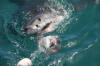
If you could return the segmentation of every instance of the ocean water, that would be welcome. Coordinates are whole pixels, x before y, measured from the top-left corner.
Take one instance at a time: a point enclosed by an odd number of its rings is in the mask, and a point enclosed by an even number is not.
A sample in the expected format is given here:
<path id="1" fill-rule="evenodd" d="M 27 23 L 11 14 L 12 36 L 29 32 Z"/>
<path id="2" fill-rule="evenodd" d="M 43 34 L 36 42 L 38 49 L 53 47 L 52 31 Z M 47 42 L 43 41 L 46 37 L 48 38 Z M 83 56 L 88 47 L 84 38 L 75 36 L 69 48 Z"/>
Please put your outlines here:
<path id="1" fill-rule="evenodd" d="M 13 21 L 13 25 L 15 23 L 17 23 L 12 20 L 14 20 L 13 16 L 14 17 L 16 13 L 20 7 L 19 5 L 15 3 L 8 0 L 0 0 L 0 66 L 16 66 L 17 62 L 23 58 L 29 58 L 31 54 L 35 53 L 36 58 L 31 60 L 33 60 L 33 66 L 100 66 L 100 34 L 100 5 L 93 5 L 95 4 L 91 2 L 86 8 L 82 7 L 85 9 L 79 9 L 78 11 L 74 11 L 73 8 L 72 9 L 70 2 L 75 1 L 73 0 L 64 0 L 64 1 L 59 0 L 58 2 L 62 3 L 63 4 L 59 6 L 65 6 L 65 11 L 66 9 L 67 16 L 65 19 L 59 26 L 56 30 L 50 33 L 45 34 L 44 36 L 53 35 L 57 35 L 61 38 L 61 42 L 62 48 L 58 53 L 52 54 L 46 54 L 42 52 L 40 53 L 38 50 L 38 45 L 37 41 L 33 35 L 26 35 L 24 36 L 20 29 L 15 26 L 9 28 L 9 25 L 11 25 L 7 22 L 11 22 Z M 77 4 L 78 5 L 76 8 L 82 4 L 82 2 L 78 3 L 77 2 L 79 0 L 75 0 Z M 70 6 L 67 7 L 66 4 L 69 4 Z M 19 21 L 16 17 L 15 19 L 18 21 Z M 27 0 L 24 1 L 27 2 Z M 22 15 L 21 13 L 20 15 Z"/>

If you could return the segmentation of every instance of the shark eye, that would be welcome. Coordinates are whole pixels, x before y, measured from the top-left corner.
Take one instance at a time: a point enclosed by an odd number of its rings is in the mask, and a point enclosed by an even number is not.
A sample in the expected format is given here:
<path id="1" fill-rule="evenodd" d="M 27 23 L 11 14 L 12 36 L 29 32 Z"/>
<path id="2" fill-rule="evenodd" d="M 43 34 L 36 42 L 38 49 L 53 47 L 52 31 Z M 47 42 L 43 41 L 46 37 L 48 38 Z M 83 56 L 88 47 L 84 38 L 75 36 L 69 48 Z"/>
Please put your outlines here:
<path id="1" fill-rule="evenodd" d="M 39 27 L 37 24 L 36 27 Z"/>
<path id="2" fill-rule="evenodd" d="M 40 20 L 42 19 L 38 18 L 39 21 L 42 21 Z"/>

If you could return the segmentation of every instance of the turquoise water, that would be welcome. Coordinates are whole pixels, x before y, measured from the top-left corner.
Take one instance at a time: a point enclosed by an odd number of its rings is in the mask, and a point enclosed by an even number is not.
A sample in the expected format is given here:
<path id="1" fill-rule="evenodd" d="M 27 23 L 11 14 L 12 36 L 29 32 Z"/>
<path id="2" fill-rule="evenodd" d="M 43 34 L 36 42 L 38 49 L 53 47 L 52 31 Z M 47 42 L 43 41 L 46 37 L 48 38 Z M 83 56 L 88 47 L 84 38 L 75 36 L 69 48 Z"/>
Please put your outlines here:
<path id="1" fill-rule="evenodd" d="M 7 0 L 0 0 L 0 36 L 0 66 L 15 66 L 19 60 L 23 59 L 21 58 L 30 57 L 30 56 L 33 53 L 35 53 L 36 58 L 34 59 L 33 60 L 33 66 L 69 66 L 100 66 L 100 51 L 99 53 L 100 47 L 100 34 L 99 36 L 100 32 L 100 5 L 94 6 L 93 2 L 84 9 L 80 11 L 73 11 L 73 10 L 70 6 L 69 9 L 66 9 L 66 12 L 68 12 L 68 18 L 66 18 L 62 24 L 54 31 L 43 36 L 50 35 L 58 35 L 62 40 L 61 45 L 62 43 L 62 48 L 58 53 L 54 54 L 48 54 L 36 52 L 37 50 L 38 52 L 38 46 L 37 41 L 34 37 L 34 36 L 27 35 L 23 36 L 23 34 L 18 28 L 14 27 L 10 27 L 10 28 L 7 26 L 9 22 L 13 20 L 14 15 L 19 8 L 20 6 Z M 61 5 L 65 6 L 66 2 L 65 3 Z M 69 1 L 71 0 L 67 0 Z M 15 32 L 14 30 L 15 28 Z M 17 32 L 19 33 L 16 33 Z"/>

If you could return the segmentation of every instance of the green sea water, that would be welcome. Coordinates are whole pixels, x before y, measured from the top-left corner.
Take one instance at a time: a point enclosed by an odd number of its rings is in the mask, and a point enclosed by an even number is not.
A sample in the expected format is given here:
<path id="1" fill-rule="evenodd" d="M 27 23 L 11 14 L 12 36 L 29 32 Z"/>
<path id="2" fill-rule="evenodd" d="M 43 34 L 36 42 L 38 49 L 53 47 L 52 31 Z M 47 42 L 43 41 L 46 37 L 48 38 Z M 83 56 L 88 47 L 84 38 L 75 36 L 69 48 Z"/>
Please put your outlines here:
<path id="1" fill-rule="evenodd" d="M 0 66 L 16 66 L 17 62 L 23 58 L 27 57 L 28 59 L 32 53 L 35 53 L 36 58 L 34 59 L 33 60 L 33 66 L 100 66 L 100 34 L 100 5 L 95 6 L 93 3 L 90 3 L 87 7 L 82 10 L 78 11 L 73 11 L 73 10 L 70 6 L 68 10 L 66 8 L 66 12 L 68 12 L 68 18 L 64 20 L 64 22 L 54 31 L 45 35 L 45 36 L 50 35 L 58 35 L 61 39 L 62 43 L 61 41 L 62 49 L 57 53 L 53 54 L 49 54 L 41 53 L 38 51 L 38 47 L 37 40 L 33 37 L 31 36 L 23 37 L 21 32 L 17 29 L 15 30 L 19 32 L 17 35 L 13 28 L 13 27 L 9 29 L 7 26 L 9 21 L 14 20 L 11 18 L 15 16 L 14 15 L 19 8 L 20 6 L 8 0 L 0 0 Z M 67 1 L 74 1 L 72 0 L 67 0 L 61 5 L 65 6 L 65 4 L 69 4 L 65 2 Z M 12 32 L 8 31 L 10 30 L 13 30 Z M 80 2 L 78 5 L 80 6 Z M 76 1 L 78 0 L 74 0 Z M 39 52 L 36 52 L 37 51 Z"/>

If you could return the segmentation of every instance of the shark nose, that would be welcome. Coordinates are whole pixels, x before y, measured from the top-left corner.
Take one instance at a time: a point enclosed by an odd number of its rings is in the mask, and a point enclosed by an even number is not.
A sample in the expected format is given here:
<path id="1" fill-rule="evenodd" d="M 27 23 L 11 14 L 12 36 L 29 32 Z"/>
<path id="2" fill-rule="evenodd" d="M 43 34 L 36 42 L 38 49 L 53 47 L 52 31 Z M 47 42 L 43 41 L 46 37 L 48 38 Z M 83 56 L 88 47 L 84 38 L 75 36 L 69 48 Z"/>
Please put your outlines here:
<path id="1" fill-rule="evenodd" d="M 33 30 L 29 28 L 24 28 L 24 31 L 28 34 L 34 33 L 33 32 Z"/>
<path id="2" fill-rule="evenodd" d="M 27 34 L 31 34 L 35 32 L 33 31 L 35 30 L 29 29 L 27 30 Z"/>

